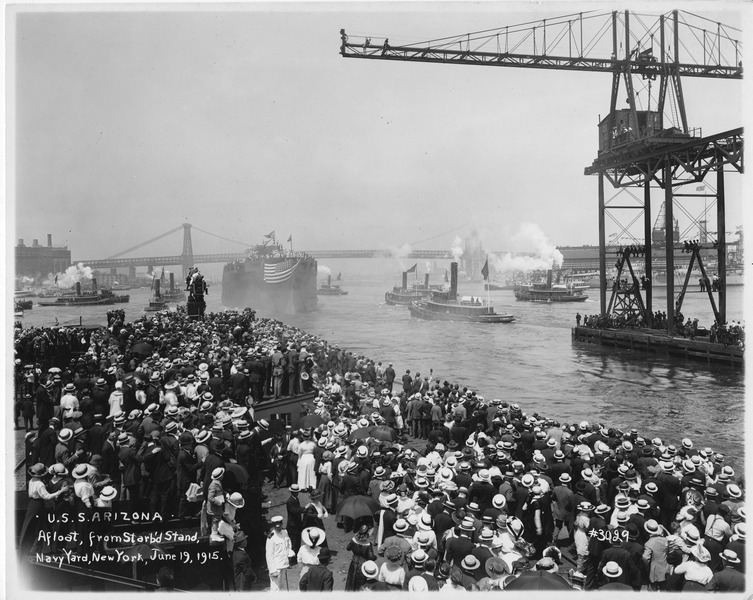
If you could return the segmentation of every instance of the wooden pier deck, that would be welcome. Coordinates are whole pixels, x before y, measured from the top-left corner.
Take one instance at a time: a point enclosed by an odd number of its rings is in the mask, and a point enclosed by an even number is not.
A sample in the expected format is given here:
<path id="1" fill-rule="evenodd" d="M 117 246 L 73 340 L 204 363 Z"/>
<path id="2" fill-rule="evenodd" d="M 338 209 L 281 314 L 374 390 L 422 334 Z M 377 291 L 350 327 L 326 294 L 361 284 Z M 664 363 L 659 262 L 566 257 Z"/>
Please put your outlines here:
<path id="1" fill-rule="evenodd" d="M 574 327 L 571 334 L 573 343 L 596 344 L 605 346 L 668 356 L 674 356 L 701 361 L 709 363 L 724 364 L 735 367 L 744 368 L 744 350 L 739 347 L 713 343 L 699 339 L 692 340 L 684 337 L 670 336 L 667 333 L 655 330 L 637 329 L 598 329 L 583 327 Z"/>

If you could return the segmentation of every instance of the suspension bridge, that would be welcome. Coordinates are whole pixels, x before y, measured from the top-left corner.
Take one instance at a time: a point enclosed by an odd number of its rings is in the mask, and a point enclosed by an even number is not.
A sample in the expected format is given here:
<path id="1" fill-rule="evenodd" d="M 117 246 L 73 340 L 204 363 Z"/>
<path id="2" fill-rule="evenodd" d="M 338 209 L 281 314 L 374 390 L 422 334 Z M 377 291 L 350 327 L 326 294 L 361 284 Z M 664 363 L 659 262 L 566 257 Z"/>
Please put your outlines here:
<path id="1" fill-rule="evenodd" d="M 130 269 L 132 273 L 138 267 L 163 267 L 181 265 L 184 278 L 189 268 L 199 264 L 224 263 L 245 258 L 247 250 L 252 249 L 255 244 L 234 240 L 196 227 L 189 223 L 183 223 L 177 227 L 106 258 L 74 260 L 74 264 L 81 263 L 91 268 L 104 270 L 109 269 L 113 272 L 117 269 Z M 317 259 L 350 258 L 389 258 L 397 255 L 395 250 L 383 249 L 355 250 L 313 250 L 304 252 Z M 176 233 L 183 230 L 182 250 L 180 254 L 156 256 L 125 256 Z M 192 230 L 198 231 L 213 238 L 234 244 L 239 250 L 230 252 L 208 253 L 194 253 Z M 452 250 L 411 250 L 399 253 L 400 258 L 413 259 L 453 259 Z M 475 262 L 483 261 L 479 250 L 474 251 L 467 246 L 462 251 L 467 260 Z"/>

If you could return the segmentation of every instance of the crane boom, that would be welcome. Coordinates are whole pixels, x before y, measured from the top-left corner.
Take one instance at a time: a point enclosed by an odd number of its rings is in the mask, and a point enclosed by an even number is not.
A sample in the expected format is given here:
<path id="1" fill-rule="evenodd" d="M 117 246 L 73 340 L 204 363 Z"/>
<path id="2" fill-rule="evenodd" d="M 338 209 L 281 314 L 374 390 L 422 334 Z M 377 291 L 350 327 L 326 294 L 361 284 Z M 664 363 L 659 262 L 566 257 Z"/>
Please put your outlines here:
<path id="1" fill-rule="evenodd" d="M 671 16 L 659 15 L 656 22 L 645 25 L 638 15 L 631 23 L 629 10 L 622 13 L 614 12 L 598 14 L 582 13 L 516 25 L 411 44 L 391 45 L 386 37 L 375 44 L 372 37 L 360 37 L 353 41 L 342 29 L 340 53 L 343 57 L 373 60 L 389 60 L 452 64 L 477 65 L 631 74 L 653 79 L 671 73 L 677 76 L 736 79 L 742 79 L 741 42 L 728 34 L 729 27 L 714 22 L 716 31 L 709 31 L 707 22 L 695 23 L 680 18 L 681 11 L 672 11 Z M 680 61 L 678 45 L 682 47 L 691 60 Z M 682 13 L 697 18 L 690 13 Z"/>
<path id="2" fill-rule="evenodd" d="M 742 79 L 742 66 L 709 65 L 685 63 L 675 64 L 653 60 L 620 60 L 609 58 L 596 58 L 522 54 L 467 50 L 459 50 L 410 46 L 396 46 L 373 44 L 360 44 L 344 41 L 341 48 L 342 57 L 381 60 L 411 61 L 433 63 L 494 66 L 613 73 L 627 72 L 649 78 L 654 78 L 666 73 L 671 66 L 677 70 L 677 74 L 681 76 L 735 79 Z"/>

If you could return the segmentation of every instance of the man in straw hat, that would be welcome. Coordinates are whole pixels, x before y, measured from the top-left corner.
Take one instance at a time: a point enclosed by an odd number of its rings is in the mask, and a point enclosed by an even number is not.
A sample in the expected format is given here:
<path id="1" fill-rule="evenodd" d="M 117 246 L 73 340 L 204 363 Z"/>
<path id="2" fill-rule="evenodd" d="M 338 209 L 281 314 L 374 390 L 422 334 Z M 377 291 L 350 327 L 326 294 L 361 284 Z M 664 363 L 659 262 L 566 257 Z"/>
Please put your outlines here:
<path id="1" fill-rule="evenodd" d="M 734 551 L 726 549 L 720 554 L 724 569 L 715 573 L 706 588 L 708 591 L 719 592 L 741 592 L 745 591 L 745 575 L 742 571 L 742 562 Z"/>
<path id="2" fill-rule="evenodd" d="M 604 578 L 605 583 L 599 587 L 599 591 L 632 591 L 631 587 L 622 581 L 623 575 L 623 569 L 615 561 L 609 561 L 603 565 L 601 570 Z"/>

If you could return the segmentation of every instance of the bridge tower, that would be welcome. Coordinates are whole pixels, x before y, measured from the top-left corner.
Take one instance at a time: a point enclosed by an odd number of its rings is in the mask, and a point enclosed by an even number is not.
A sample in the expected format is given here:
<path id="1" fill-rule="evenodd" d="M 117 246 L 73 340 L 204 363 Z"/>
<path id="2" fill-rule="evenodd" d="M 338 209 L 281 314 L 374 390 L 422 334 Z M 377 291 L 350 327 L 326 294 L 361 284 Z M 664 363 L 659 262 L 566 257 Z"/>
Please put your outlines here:
<path id="1" fill-rule="evenodd" d="M 182 225 L 184 229 L 183 249 L 181 256 L 182 273 L 183 281 L 188 275 L 188 271 L 193 265 L 194 258 L 193 254 L 191 232 L 192 225 L 189 223 L 183 223 Z"/>

